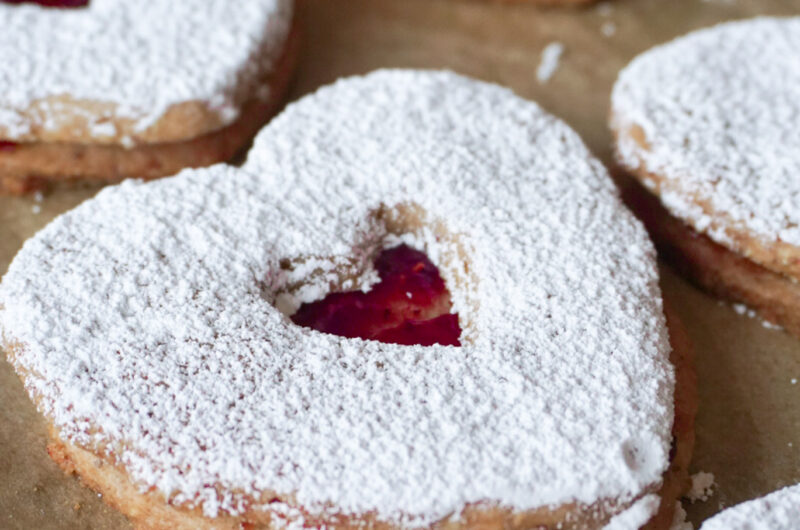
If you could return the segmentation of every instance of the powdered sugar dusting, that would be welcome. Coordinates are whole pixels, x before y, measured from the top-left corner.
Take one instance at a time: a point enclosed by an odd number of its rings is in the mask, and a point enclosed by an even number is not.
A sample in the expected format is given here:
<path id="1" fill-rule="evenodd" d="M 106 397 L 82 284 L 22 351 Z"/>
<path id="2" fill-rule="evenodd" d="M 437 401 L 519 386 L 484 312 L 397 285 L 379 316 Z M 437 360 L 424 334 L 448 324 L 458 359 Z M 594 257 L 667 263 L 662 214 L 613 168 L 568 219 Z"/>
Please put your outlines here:
<path id="1" fill-rule="evenodd" d="M 206 514 L 242 512 L 245 495 L 276 491 L 288 504 L 316 513 L 376 513 L 380 519 L 414 526 L 459 513 L 468 502 L 485 501 L 520 510 L 566 502 L 631 501 L 658 483 L 667 465 L 671 438 L 673 373 L 652 245 L 641 225 L 624 209 L 606 172 L 567 126 L 507 90 L 447 73 L 384 70 L 362 78 L 345 79 L 295 103 L 261 132 L 243 168 L 219 165 L 148 184 L 129 182 L 103 190 L 93 199 L 60 217 L 25 244 L 0 285 L 0 323 L 6 338 L 26 345 L 15 358 L 16 368 L 31 371 L 26 385 L 68 439 L 84 445 L 125 440 L 118 457 L 141 487 L 154 486 L 178 502 L 201 503 Z M 327 335 L 294 325 L 272 304 L 278 295 L 315 284 L 317 297 L 341 279 L 357 277 L 378 249 L 394 238 L 412 241 L 438 265 L 461 319 L 463 347 L 402 346 Z M 294 272 L 310 259 L 317 260 L 300 275 Z"/>
<path id="2" fill-rule="evenodd" d="M 559 42 L 552 42 L 545 47 L 541 55 L 541 61 L 537 70 L 537 78 L 540 83 L 546 83 L 553 76 L 559 65 L 560 59 L 564 52 L 564 45 Z"/>
<path id="3" fill-rule="evenodd" d="M 675 509 L 672 522 L 671 522 L 669 530 L 695 530 L 691 522 L 686 521 L 687 514 L 683 507 L 682 503 L 679 501 L 675 501 Z"/>
<path id="4" fill-rule="evenodd" d="M 101 138 L 117 134 L 109 117 L 133 119 L 133 130 L 141 132 L 151 126 L 174 104 L 192 101 L 203 103 L 225 123 L 234 121 L 243 98 L 242 90 L 248 90 L 269 65 L 256 63 L 276 59 L 288 34 L 292 10 L 292 0 L 154 0 L 134 2 L 126 0 L 92 0 L 85 9 L 51 9 L 32 4 L 15 5 L 0 3 L 0 139 L 30 140 L 35 132 L 64 126 L 61 107 L 66 102 L 56 98 L 68 96 L 74 100 L 107 103 L 113 106 L 85 111 L 90 134 Z M 69 104 L 74 113 L 81 107 Z"/>
<path id="5" fill-rule="evenodd" d="M 693 33 L 642 54 L 621 72 L 612 97 L 614 128 L 622 132 L 634 125 L 642 128 L 649 150 L 642 149 L 633 139 L 624 137 L 617 145 L 621 162 L 630 168 L 642 167 L 667 179 L 666 189 L 673 197 L 664 204 L 672 213 L 702 231 L 714 224 L 740 227 L 768 242 L 780 241 L 800 246 L 800 187 L 797 176 L 800 171 L 800 130 L 796 125 L 800 108 L 800 18 L 759 18 L 725 24 Z M 707 230 L 708 235 L 719 243 L 729 246 L 733 243 L 722 230 Z M 706 201 L 713 211 L 712 215 L 695 205 Z"/>
<path id="6" fill-rule="evenodd" d="M 758 529 L 781 530 L 793 530 L 797 528 L 798 516 L 800 512 L 800 485 L 795 485 L 782 489 L 760 498 L 743 503 L 727 509 L 704 522 L 700 530 L 745 530 Z"/>
<path id="7" fill-rule="evenodd" d="M 657 511 L 661 501 L 660 497 L 655 494 L 649 494 L 634 502 L 628 509 L 617 515 L 605 526 L 603 530 L 637 530 L 647 523 L 650 519 Z"/>

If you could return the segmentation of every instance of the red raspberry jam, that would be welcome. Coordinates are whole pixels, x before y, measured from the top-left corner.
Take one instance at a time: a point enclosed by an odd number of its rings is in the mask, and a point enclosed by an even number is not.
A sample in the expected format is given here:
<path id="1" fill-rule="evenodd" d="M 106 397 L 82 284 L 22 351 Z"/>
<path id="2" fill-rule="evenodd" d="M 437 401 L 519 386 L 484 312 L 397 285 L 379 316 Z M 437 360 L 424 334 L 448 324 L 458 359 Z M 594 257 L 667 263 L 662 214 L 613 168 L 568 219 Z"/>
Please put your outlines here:
<path id="1" fill-rule="evenodd" d="M 423 253 L 404 244 L 381 252 L 374 264 L 381 280 L 367 292 L 358 291 L 331 293 L 322 300 L 302 305 L 292 317 L 294 323 L 323 332 L 348 337 L 376 340 L 387 343 L 428 346 L 434 344 L 460 346 L 459 338 L 461 331 L 458 322 L 458 315 L 450 313 L 452 306 L 450 295 L 437 268 Z"/>
<path id="2" fill-rule="evenodd" d="M 10 152 L 16 150 L 19 144 L 15 142 L 6 140 L 0 140 L 0 152 Z"/>
<path id="3" fill-rule="evenodd" d="M 66 8 L 84 7 L 89 4 L 89 0 L 0 0 L 0 2 L 13 4 L 32 3 L 38 4 L 45 7 Z"/>

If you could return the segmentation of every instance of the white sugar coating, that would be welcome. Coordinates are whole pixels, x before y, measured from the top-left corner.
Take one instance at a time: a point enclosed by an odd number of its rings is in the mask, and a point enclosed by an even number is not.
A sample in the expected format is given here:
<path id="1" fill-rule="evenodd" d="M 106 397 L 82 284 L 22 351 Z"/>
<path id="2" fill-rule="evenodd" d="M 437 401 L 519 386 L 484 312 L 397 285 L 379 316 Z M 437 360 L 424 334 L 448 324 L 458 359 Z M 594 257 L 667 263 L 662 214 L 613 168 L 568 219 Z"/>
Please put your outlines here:
<path id="1" fill-rule="evenodd" d="M 800 484 L 781 489 L 761 498 L 745 502 L 724 510 L 703 523 L 699 530 L 796 530 L 800 516 Z"/>
<path id="2" fill-rule="evenodd" d="M 0 137 L 8 139 L 26 139 L 38 128 L 55 128 L 62 126 L 58 104 L 39 106 L 35 122 L 26 112 L 34 103 L 48 97 L 67 96 L 79 100 L 116 104 L 113 116 L 134 119 L 136 130 L 144 130 L 158 120 L 172 105 L 189 101 L 203 102 L 227 124 L 238 116 L 242 89 L 251 89 L 256 77 L 265 71 L 265 65 L 256 62 L 276 60 L 288 33 L 293 0 L 91 0 L 87 8 L 55 9 L 32 4 L 15 5 L 0 3 Z M 114 135 L 115 131 L 107 116 L 93 116 L 92 134 L 98 136 Z"/>
<path id="3" fill-rule="evenodd" d="M 624 136 L 617 146 L 621 163 L 630 168 L 642 168 L 667 180 L 660 194 L 665 205 L 672 213 L 727 247 L 732 243 L 724 230 L 706 230 L 715 222 L 740 228 L 768 242 L 780 241 L 800 246 L 800 129 L 797 124 L 800 113 L 800 18 L 790 18 L 759 18 L 724 24 L 692 33 L 640 55 L 621 72 L 612 95 L 613 128 L 625 132 L 632 124 L 641 127 L 650 149 L 644 151 L 632 138 Z M 713 211 L 714 219 L 696 205 L 705 201 Z"/>
<path id="4" fill-rule="evenodd" d="M 657 511 L 661 501 L 660 497 L 655 494 L 648 494 L 639 499 L 635 502 L 626 510 L 616 515 L 604 526 L 603 530 L 638 530 L 648 522 Z"/>
<path id="5" fill-rule="evenodd" d="M 488 501 L 519 510 L 568 502 L 631 501 L 661 483 L 671 443 L 673 371 L 653 248 L 643 228 L 622 205 L 604 168 L 565 124 L 505 89 L 444 72 L 390 70 L 342 80 L 291 105 L 260 133 L 243 168 L 219 165 L 147 184 L 130 181 L 104 190 L 27 241 L 0 285 L 0 325 L 7 340 L 25 345 L 15 357 L 16 368 L 30 373 L 26 387 L 68 440 L 84 445 L 125 440 L 118 458 L 142 487 L 154 486 L 180 502 L 202 503 L 206 514 L 242 512 L 242 494 L 268 490 L 289 495 L 312 513 L 373 511 L 382 519 L 415 526 L 457 513 L 469 502 Z M 329 335 L 292 325 L 272 303 L 286 291 L 311 300 L 361 270 L 385 241 L 414 240 L 440 267 L 460 316 L 463 346 L 402 346 Z M 398 205 L 415 205 L 426 222 L 423 227 L 388 235 L 386 220 Z M 452 258 L 457 247 L 466 250 L 469 271 Z"/>

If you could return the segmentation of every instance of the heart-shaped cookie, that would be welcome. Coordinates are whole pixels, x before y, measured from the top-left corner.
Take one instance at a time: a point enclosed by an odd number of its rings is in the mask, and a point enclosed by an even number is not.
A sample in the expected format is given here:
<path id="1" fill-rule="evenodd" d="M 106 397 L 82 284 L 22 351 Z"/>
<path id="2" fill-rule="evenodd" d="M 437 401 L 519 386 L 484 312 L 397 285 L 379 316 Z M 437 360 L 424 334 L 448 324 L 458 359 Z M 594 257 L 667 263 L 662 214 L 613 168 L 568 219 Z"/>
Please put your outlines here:
<path id="1" fill-rule="evenodd" d="M 293 0 L 149 0 L 141 3 L 124 0 L 92 0 L 84 7 L 61 9 L 26 3 L 22 4 L 0 2 L 0 174 L 0 186 L 9 191 L 25 191 L 43 181 L 77 178 L 111 181 L 127 176 L 154 177 L 173 173 L 183 167 L 205 165 L 230 158 L 276 110 L 288 82 L 297 40 L 290 34 Z"/>
<path id="2" fill-rule="evenodd" d="M 494 525 L 508 527 L 567 524 L 597 529 L 613 518 L 617 526 L 670 518 L 691 448 L 691 407 L 680 374 L 677 392 L 653 249 L 642 227 L 622 205 L 606 172 L 567 126 L 507 90 L 445 72 L 383 71 L 340 81 L 292 105 L 260 133 L 243 168 L 219 165 L 147 184 L 127 181 L 60 217 L 24 245 L 0 285 L 0 322 L 9 356 L 42 413 L 52 422 L 55 460 L 75 468 L 110 501 L 143 525 L 169 524 L 189 527 L 294 524 L 342 526 Z M 375 284 L 372 257 L 399 242 L 422 250 L 439 266 L 461 326 L 460 346 L 388 344 L 327 334 L 293 324 L 289 317 L 301 304 L 321 299 L 331 291 Z M 673 337 L 674 354 L 685 352 L 685 344 Z"/>

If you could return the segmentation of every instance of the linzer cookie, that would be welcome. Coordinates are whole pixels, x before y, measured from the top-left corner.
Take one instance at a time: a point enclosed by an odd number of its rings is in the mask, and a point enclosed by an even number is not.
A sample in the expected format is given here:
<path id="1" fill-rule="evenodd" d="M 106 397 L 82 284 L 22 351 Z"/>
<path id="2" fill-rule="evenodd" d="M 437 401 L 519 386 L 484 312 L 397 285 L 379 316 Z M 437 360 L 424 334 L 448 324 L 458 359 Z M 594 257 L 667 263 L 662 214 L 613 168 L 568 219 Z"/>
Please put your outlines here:
<path id="1" fill-rule="evenodd" d="M 669 528 L 676 499 L 684 491 L 693 439 L 694 383 L 686 340 L 675 318 L 663 311 L 654 251 L 641 224 L 624 208 L 605 170 L 568 126 L 505 89 L 444 72 L 382 71 L 339 81 L 290 106 L 259 134 L 243 168 L 219 164 L 144 185 L 132 180 L 108 189 L 57 219 L 24 245 L 0 285 L 0 326 L 7 354 L 52 431 L 51 455 L 143 528 L 198 528 L 357 527 L 536 528 Z"/>
<path id="2" fill-rule="evenodd" d="M 762 18 L 728 23 L 693 33 L 640 55 L 621 72 L 612 95 L 611 126 L 616 137 L 618 162 L 648 190 L 633 190 L 633 201 L 667 256 L 697 282 L 719 296 L 751 305 L 766 319 L 782 325 L 795 335 L 800 335 L 800 180 L 800 130 L 796 124 L 800 111 L 800 18 Z"/>
<path id="3" fill-rule="evenodd" d="M 21 193 L 56 181 L 115 181 L 126 177 L 153 178 L 174 173 L 183 167 L 208 165 L 231 158 L 278 108 L 288 83 L 296 50 L 296 38 L 292 29 L 292 0 L 150 0 L 144 3 L 122 0 L 0 2 L 0 192 Z"/>

